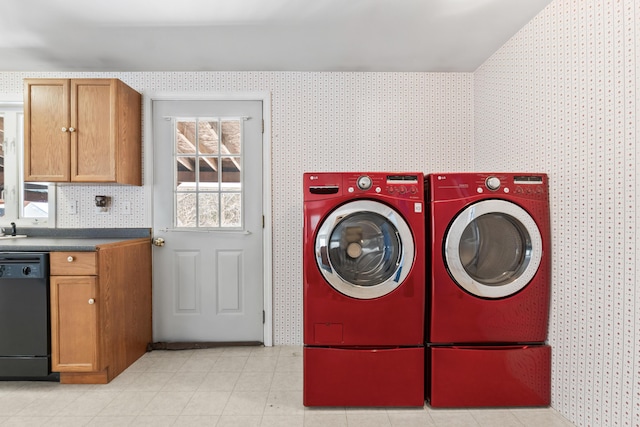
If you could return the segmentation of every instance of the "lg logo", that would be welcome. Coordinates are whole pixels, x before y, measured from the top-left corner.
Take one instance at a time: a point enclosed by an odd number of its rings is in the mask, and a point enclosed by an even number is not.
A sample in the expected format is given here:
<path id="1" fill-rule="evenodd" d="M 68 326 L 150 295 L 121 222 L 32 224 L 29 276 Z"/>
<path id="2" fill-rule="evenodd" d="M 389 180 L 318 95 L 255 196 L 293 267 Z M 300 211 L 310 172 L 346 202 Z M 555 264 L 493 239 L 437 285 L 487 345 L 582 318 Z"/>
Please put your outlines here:
<path id="1" fill-rule="evenodd" d="M 445 180 L 446 178 L 446 176 L 439 176 L 441 175 L 437 176 L 437 178 L 440 182 L 440 180 Z"/>

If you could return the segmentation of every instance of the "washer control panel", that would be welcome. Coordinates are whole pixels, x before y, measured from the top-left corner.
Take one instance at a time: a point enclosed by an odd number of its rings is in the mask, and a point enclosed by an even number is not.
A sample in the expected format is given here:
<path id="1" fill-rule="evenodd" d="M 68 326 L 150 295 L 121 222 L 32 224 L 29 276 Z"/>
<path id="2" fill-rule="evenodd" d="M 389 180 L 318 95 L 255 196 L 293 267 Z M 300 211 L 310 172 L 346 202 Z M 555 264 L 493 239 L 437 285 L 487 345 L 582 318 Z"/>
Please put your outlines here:
<path id="1" fill-rule="evenodd" d="M 423 204 L 424 198 L 424 173 L 400 173 L 378 172 L 363 173 L 353 172 L 342 173 L 338 172 L 321 172 L 317 173 L 304 173 L 304 194 L 305 200 L 322 200 L 351 195 L 356 196 L 384 196 L 418 201 Z"/>
<path id="2" fill-rule="evenodd" d="M 352 194 L 359 193 L 357 194 L 372 192 L 378 194 L 409 198 L 421 196 L 423 192 L 423 179 L 421 175 L 417 174 L 398 174 L 372 173 L 371 174 L 353 175 L 345 174 L 345 184 L 347 192 Z"/>

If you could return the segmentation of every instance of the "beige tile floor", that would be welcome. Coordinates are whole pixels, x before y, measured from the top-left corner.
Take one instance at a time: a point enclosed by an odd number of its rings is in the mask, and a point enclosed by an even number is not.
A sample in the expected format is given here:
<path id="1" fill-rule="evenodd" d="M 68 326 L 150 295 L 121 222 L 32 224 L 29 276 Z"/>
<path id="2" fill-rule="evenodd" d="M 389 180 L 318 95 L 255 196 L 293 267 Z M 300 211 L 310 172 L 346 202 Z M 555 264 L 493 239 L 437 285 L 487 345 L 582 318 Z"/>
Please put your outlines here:
<path id="1" fill-rule="evenodd" d="M 353 426 L 428 426 L 509 426 L 564 427 L 573 425 L 551 408 L 531 409 L 434 410 L 428 407 L 407 409 L 375 408 L 305 408 L 302 404 L 302 347 L 236 347 L 175 351 L 154 351 L 146 354 L 108 385 L 63 385 L 51 382 L 0 382 L 0 426 L 205 426 L 326 426 L 330 427 Z"/>

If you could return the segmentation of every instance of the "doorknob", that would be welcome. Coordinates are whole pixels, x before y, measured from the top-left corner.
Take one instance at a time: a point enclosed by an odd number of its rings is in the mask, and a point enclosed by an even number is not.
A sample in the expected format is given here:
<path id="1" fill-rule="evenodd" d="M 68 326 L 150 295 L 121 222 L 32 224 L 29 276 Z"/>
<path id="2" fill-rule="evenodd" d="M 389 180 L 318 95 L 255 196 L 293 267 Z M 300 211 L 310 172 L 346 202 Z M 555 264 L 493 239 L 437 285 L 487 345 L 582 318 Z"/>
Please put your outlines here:
<path id="1" fill-rule="evenodd" d="M 162 238 L 156 238 L 152 240 L 152 244 L 155 246 L 160 247 L 164 246 L 165 242 L 166 241 Z"/>

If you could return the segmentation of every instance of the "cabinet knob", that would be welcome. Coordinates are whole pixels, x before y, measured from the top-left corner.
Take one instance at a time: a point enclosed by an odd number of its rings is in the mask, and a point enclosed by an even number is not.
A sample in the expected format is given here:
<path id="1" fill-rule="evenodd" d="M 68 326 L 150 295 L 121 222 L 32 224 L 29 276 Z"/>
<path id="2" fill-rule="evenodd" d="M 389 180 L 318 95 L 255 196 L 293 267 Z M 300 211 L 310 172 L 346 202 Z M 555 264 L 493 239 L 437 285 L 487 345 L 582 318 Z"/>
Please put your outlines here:
<path id="1" fill-rule="evenodd" d="M 95 303 L 95 299 L 92 298 L 88 300 L 88 304 L 93 305 Z"/>
<path id="2" fill-rule="evenodd" d="M 63 132 L 67 132 L 67 128 L 66 127 L 62 127 L 61 130 Z"/>
<path id="3" fill-rule="evenodd" d="M 75 132 L 75 128 L 74 127 L 70 127 L 69 130 L 69 132 Z"/>
<path id="4" fill-rule="evenodd" d="M 74 257 L 72 256 L 68 256 L 67 260 L 68 262 L 72 262 L 74 261 Z"/>

